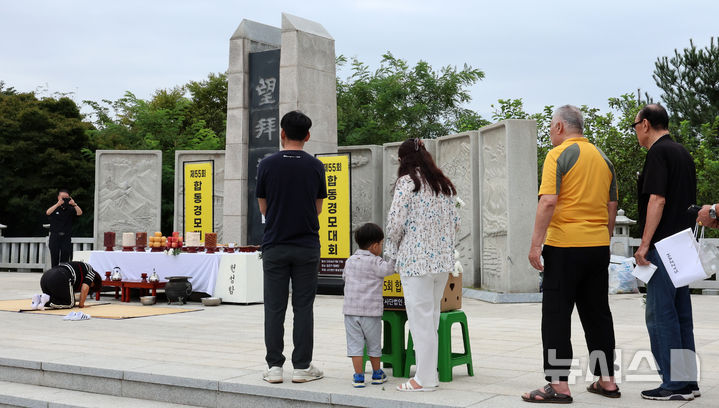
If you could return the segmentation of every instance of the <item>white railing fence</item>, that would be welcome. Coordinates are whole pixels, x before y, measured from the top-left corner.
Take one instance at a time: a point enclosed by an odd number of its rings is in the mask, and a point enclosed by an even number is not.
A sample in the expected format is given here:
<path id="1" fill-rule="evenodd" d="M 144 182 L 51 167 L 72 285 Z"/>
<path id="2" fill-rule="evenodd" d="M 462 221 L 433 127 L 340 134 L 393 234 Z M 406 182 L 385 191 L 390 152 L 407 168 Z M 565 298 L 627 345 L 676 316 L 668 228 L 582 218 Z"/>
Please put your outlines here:
<path id="1" fill-rule="evenodd" d="M 13 271 L 18 270 L 36 270 L 43 271 L 50 268 L 50 255 L 47 243 L 49 237 L 23 237 L 11 238 L 0 236 L 0 270 L 9 270 Z M 92 250 L 94 239 L 90 238 L 72 238 L 73 247 L 73 251 L 88 250 Z"/>

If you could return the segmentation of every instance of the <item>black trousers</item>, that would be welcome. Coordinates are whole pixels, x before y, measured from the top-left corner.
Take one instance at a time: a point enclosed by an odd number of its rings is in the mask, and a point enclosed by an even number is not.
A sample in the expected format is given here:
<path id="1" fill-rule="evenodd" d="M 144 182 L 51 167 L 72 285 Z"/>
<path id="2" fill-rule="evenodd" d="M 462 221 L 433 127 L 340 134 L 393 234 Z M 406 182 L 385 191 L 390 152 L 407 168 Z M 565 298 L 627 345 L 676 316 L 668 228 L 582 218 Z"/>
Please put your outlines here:
<path id="1" fill-rule="evenodd" d="M 582 324 L 589 353 L 589 368 L 594 375 L 613 376 L 615 340 L 612 316 L 608 303 L 608 268 L 610 256 L 609 246 L 561 248 L 545 245 L 542 253 L 544 260 L 543 296 L 542 309 L 542 334 L 544 358 L 544 368 L 547 381 L 567 381 L 573 354 L 571 339 L 571 318 L 575 304 Z"/>
<path id="2" fill-rule="evenodd" d="M 286 358 L 283 354 L 284 344 L 284 324 L 289 295 L 290 281 L 292 286 L 293 332 L 294 349 L 292 355 L 293 368 L 300 369 L 308 368 L 312 360 L 313 348 L 313 305 L 317 288 L 320 249 L 285 245 L 278 245 L 263 251 L 264 291 L 264 329 L 266 352 L 266 361 L 269 367 L 283 366 Z"/>
<path id="3" fill-rule="evenodd" d="M 70 233 L 51 233 L 49 237 L 49 244 L 48 242 L 51 258 L 51 267 L 55 267 L 62 262 L 70 262 L 72 259 L 72 246 Z"/>
<path id="4" fill-rule="evenodd" d="M 56 307 L 65 308 L 70 308 L 74 307 L 74 290 L 67 269 L 61 266 L 56 266 L 44 272 L 41 278 L 40 283 L 41 289 L 43 293 L 50 295 L 49 303 Z"/>

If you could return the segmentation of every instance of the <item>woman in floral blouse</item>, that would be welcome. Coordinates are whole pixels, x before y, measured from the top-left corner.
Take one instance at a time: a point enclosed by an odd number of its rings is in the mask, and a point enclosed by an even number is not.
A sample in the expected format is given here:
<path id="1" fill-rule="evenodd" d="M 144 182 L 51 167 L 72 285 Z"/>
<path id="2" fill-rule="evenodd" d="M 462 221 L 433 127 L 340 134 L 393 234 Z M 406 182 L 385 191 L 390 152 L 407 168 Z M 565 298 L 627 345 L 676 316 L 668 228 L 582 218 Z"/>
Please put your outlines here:
<path id="1" fill-rule="evenodd" d="M 440 303 L 449 274 L 454 268 L 455 235 L 459 227 L 459 220 L 455 203 L 456 190 L 453 184 L 436 165 L 420 139 L 410 139 L 401 144 L 398 150 L 399 165 L 398 178 L 395 185 L 394 196 L 388 216 L 385 250 L 388 257 L 396 260 L 396 269 L 401 277 L 410 330 L 413 336 L 417 367 L 415 376 L 396 388 L 400 391 L 435 391 L 439 383 L 437 372 L 438 343 L 437 332 L 440 314 Z"/>

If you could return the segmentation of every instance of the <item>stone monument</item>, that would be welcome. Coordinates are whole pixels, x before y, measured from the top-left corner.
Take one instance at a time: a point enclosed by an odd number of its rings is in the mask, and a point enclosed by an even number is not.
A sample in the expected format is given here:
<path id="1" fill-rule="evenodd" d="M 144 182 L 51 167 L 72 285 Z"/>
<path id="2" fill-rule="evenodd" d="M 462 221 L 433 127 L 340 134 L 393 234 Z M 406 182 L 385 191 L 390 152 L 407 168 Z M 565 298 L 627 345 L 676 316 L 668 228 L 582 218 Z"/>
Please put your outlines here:
<path id="1" fill-rule="evenodd" d="M 231 38 L 230 43 L 228 78 L 228 94 L 224 186 L 225 193 L 222 217 L 223 221 L 223 237 L 226 242 L 246 243 L 247 214 L 249 198 L 248 191 L 248 146 L 251 131 L 249 113 L 249 90 L 250 86 L 249 53 L 280 49 L 281 31 L 277 28 L 244 19 Z M 279 138 L 278 131 L 275 138 Z"/>
<path id="2" fill-rule="evenodd" d="M 262 224 L 254 194 L 256 168 L 258 161 L 280 148 L 280 119 L 286 112 L 299 109 L 309 116 L 313 121 L 310 140 L 304 148 L 310 153 L 332 153 L 337 151 L 336 122 L 336 88 L 334 40 L 320 24 L 291 15 L 282 13 L 282 29 L 244 19 L 230 40 L 230 57 L 228 73 L 228 105 L 225 172 L 225 191 L 223 217 L 225 241 L 256 244 L 261 237 Z M 279 49 L 278 79 L 270 74 L 257 75 L 258 70 L 272 71 L 272 55 L 259 55 Z M 269 61 L 258 68 L 251 68 L 250 64 L 253 57 Z M 264 103 L 277 105 L 276 110 L 263 108 Z M 253 148 L 253 144 L 260 140 L 266 143 Z"/>
<path id="3" fill-rule="evenodd" d="M 95 248 L 103 248 L 103 233 L 108 231 L 116 232 L 116 245 L 120 247 L 122 232 L 151 232 L 160 230 L 161 206 L 162 151 L 139 151 L 98 150 L 96 154 L 95 173 L 94 234 Z"/>
<path id="4" fill-rule="evenodd" d="M 481 281 L 482 288 L 502 293 L 529 293 L 538 291 L 539 281 L 538 271 L 534 270 L 528 262 L 527 256 L 532 234 L 537 202 L 537 185 L 536 122 L 529 120 L 507 120 L 479 129 L 479 167 L 477 180 L 479 184 L 479 234 Z"/>

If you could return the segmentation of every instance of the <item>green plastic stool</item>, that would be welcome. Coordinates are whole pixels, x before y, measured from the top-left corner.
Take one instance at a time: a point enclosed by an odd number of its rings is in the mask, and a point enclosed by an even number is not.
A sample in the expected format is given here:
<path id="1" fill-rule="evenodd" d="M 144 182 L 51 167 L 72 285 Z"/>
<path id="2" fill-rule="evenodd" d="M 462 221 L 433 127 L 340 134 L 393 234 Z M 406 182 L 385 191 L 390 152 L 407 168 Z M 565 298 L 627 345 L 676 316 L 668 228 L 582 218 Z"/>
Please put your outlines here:
<path id="1" fill-rule="evenodd" d="M 405 352 L 404 348 L 405 338 L 405 333 L 404 329 L 407 321 L 407 316 L 405 311 L 384 311 L 382 316 L 383 326 L 383 341 L 381 361 L 384 368 L 392 368 L 393 377 L 404 377 L 404 366 Z M 363 361 L 366 363 L 369 359 L 365 346 Z"/>
<path id="2" fill-rule="evenodd" d="M 454 366 L 467 364 L 468 376 L 473 376 L 473 369 L 468 329 L 466 314 L 461 310 L 455 310 L 441 313 L 438 332 L 438 362 L 439 380 L 442 382 L 448 382 L 452 381 L 452 369 Z M 451 328 L 454 323 L 460 323 L 462 329 L 464 348 L 464 353 L 452 353 L 451 348 Z M 412 337 L 410 332 L 408 339 L 407 348 L 405 352 L 405 364 L 404 369 L 405 377 L 410 377 L 410 367 L 416 364 L 415 354 L 414 350 Z"/>

